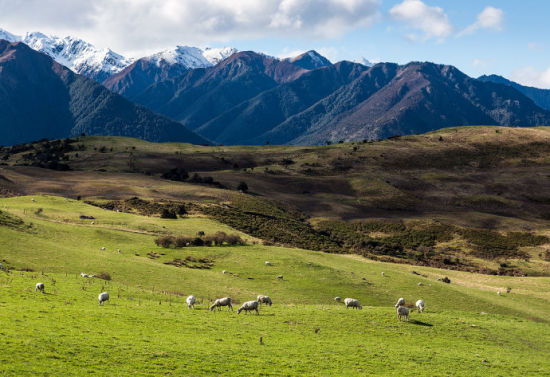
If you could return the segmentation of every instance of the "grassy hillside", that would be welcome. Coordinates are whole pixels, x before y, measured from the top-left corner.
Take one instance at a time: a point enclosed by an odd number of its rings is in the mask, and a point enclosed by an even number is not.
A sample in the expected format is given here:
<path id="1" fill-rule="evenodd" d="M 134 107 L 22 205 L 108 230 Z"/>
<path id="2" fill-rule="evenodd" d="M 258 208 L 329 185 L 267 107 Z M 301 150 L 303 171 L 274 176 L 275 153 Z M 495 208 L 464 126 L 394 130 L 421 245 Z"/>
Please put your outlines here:
<path id="1" fill-rule="evenodd" d="M 108 200 L 126 200 L 132 197 L 183 203 L 192 215 L 211 218 L 271 244 L 340 253 L 355 253 L 375 259 L 495 274 L 522 275 L 549 275 L 550 268 L 550 214 L 550 182 L 548 178 L 550 134 L 546 128 L 463 127 L 375 142 L 346 143 L 320 147 L 259 146 L 253 147 L 207 147 L 173 143 L 155 144 L 133 139 L 110 137 L 89 137 L 53 142 L 46 141 L 0 149 L 0 193 L 4 196 L 43 193 L 95 201 Z M 247 183 L 249 193 L 240 193 L 236 189 L 241 182 Z M 433 229 L 451 230 L 442 232 Z"/>
<path id="2" fill-rule="evenodd" d="M 167 234 L 195 236 L 198 231 L 240 233 L 217 222 L 194 214 L 173 220 L 105 210 L 71 199 L 48 196 L 26 196 L 0 199 L 0 236 L 3 241 L 0 259 L 10 272 L 0 271 L 0 327 L 4 345 L 0 363 L 2 376 L 79 375 L 132 375 L 283 375 L 402 375 L 405 369 L 424 376 L 467 375 L 544 375 L 550 341 L 547 314 L 550 307 L 549 278 L 493 276 L 399 264 L 382 263 L 360 257 L 254 244 L 255 238 L 240 234 L 249 241 L 247 246 L 160 248 L 154 242 L 157 237 Z M 230 294 L 237 305 L 260 294 L 269 294 L 275 305 L 261 309 L 260 316 L 206 311 L 212 299 Z M 420 297 L 426 301 L 425 313 L 412 312 L 410 323 L 397 322 L 393 306 L 398 297 L 405 297 L 409 305 Z M 177 267 L 163 263 L 185 257 L 207 258 L 214 263 L 211 269 Z M 332 299 L 336 296 L 358 298 L 363 305 L 363 311 L 347 310 Z M 199 299 L 196 311 L 189 311 L 183 302 L 190 293 Z M 103 308 L 97 305 L 97 293 L 107 290 L 112 298 Z M 80 271 L 91 274 L 108 273 L 112 280 L 79 277 Z M 34 293 L 34 284 L 39 281 L 46 283 L 46 294 Z M 446 275 L 452 280 L 449 285 L 436 279 Z"/>

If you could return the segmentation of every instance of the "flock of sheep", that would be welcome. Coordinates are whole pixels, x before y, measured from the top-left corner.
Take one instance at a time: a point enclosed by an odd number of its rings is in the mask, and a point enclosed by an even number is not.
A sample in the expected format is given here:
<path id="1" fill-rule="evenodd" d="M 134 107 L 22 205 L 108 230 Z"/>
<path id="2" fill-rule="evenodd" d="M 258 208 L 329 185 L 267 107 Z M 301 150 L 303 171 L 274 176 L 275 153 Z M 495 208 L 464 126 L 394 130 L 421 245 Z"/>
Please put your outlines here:
<path id="1" fill-rule="evenodd" d="M 258 316 L 259 314 L 259 308 L 261 304 L 272 306 L 272 301 L 270 297 L 265 295 L 258 295 L 256 300 L 247 301 L 242 304 L 237 311 L 237 315 L 244 311 L 244 312 L 255 311 Z M 227 307 L 227 310 L 233 310 L 232 301 L 231 297 L 223 297 L 215 300 L 213 304 L 209 308 L 210 311 L 214 311 L 217 307 L 219 312 L 222 307 Z M 405 298 L 399 298 L 395 306 L 397 310 L 397 316 L 398 320 L 408 320 L 409 316 L 409 310 L 405 305 Z M 344 303 L 346 308 L 362 309 L 360 302 L 356 299 L 350 298 L 345 298 Z M 109 300 L 109 292 L 103 292 L 98 295 L 98 301 L 99 305 L 102 305 Z M 193 309 L 196 302 L 195 296 L 191 295 L 186 298 L 186 302 L 189 309 Z M 423 312 L 425 305 L 423 299 L 417 300 L 415 305 L 419 312 Z M 44 283 L 40 282 L 35 285 L 35 291 L 45 292 L 45 287 Z M 334 300 L 338 302 L 342 301 L 341 297 L 335 297 Z M 87 277 L 94 276 L 82 273 L 81 277 Z"/>
<path id="2" fill-rule="evenodd" d="M 405 305 L 405 298 L 399 298 L 395 306 L 397 310 L 397 317 L 400 321 L 404 319 L 408 321 L 409 313 L 409 309 Z M 346 309 L 351 308 L 358 309 L 362 309 L 362 307 L 357 299 L 349 298 L 345 298 L 344 302 Z M 415 305 L 419 312 L 423 312 L 425 305 L 423 299 L 417 300 Z M 341 297 L 335 297 L 334 300 L 338 302 L 342 301 Z"/>

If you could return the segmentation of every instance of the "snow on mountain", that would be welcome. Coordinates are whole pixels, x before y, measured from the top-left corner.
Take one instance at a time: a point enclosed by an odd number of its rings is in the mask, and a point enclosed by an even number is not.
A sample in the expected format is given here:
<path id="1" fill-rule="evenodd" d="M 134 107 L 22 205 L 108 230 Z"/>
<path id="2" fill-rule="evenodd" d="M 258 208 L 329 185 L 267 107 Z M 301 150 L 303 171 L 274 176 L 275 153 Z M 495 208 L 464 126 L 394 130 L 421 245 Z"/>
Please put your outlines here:
<path id="1" fill-rule="evenodd" d="M 215 48 L 208 48 L 208 47 L 203 50 L 203 56 L 213 65 L 215 65 L 222 61 L 226 59 L 239 51 L 236 49 L 231 47 Z"/>
<path id="2" fill-rule="evenodd" d="M 374 66 L 374 63 L 370 62 L 370 61 L 363 57 L 361 57 L 359 58 L 354 60 L 354 64 L 355 63 L 361 64 L 367 67 L 371 67 Z"/>
<path id="3" fill-rule="evenodd" d="M 33 49 L 48 55 L 56 61 L 77 73 L 81 74 L 100 82 L 120 72 L 138 59 L 127 58 L 108 49 L 100 49 L 83 40 L 67 36 L 62 38 L 37 32 L 27 33 L 25 37 L 21 37 L 0 29 L 0 38 L 13 42 L 21 41 Z M 179 64 L 189 69 L 210 67 L 217 64 L 238 51 L 230 47 L 201 49 L 196 47 L 178 46 L 174 49 L 163 51 L 144 58 L 158 66 L 162 66 Z"/>
<path id="4" fill-rule="evenodd" d="M 6 40 L 9 42 L 17 42 L 21 41 L 21 37 L 18 36 L 10 33 L 5 30 L 1 28 L 0 29 L 0 39 Z"/>
<path id="5" fill-rule="evenodd" d="M 179 64 L 189 69 L 204 68 L 212 66 L 225 59 L 237 51 L 236 49 L 227 47 L 221 48 L 207 48 L 204 50 L 196 47 L 184 46 L 177 46 L 175 49 L 167 50 L 157 53 L 145 58 L 150 62 L 154 63 L 158 66 L 167 64 L 170 65 Z"/>
<path id="6" fill-rule="evenodd" d="M 99 49 L 91 44 L 79 39 L 68 36 L 63 38 L 55 36 L 48 36 L 39 32 L 33 32 L 27 34 L 23 40 L 23 42 L 35 50 L 47 54 L 59 63 L 69 68 L 77 73 L 82 74 L 99 82 L 101 82 L 112 75 L 119 72 L 127 66 L 133 61 L 124 57 L 116 53 L 109 49 Z"/>

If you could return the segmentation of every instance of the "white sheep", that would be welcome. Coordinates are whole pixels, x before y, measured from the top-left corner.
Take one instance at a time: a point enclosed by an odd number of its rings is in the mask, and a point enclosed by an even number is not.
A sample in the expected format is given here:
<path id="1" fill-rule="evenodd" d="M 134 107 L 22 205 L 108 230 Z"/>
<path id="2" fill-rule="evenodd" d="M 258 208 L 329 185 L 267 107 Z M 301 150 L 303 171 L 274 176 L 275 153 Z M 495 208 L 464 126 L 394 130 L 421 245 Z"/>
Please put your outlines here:
<path id="1" fill-rule="evenodd" d="M 101 250 L 104 251 L 107 249 L 105 247 L 101 247 Z"/>
<path id="2" fill-rule="evenodd" d="M 338 296 L 333 299 L 337 302 L 341 302 L 342 300 L 342 298 Z"/>
<path id="3" fill-rule="evenodd" d="M 229 309 L 233 310 L 232 304 L 232 300 L 230 297 L 226 297 L 224 298 L 216 299 L 212 305 L 210 306 L 210 310 L 212 311 L 217 307 L 220 311 L 222 306 L 227 306 L 229 312 Z"/>
<path id="4" fill-rule="evenodd" d="M 83 272 L 79 275 L 82 277 L 87 278 L 89 277 L 89 275 Z"/>
<path id="5" fill-rule="evenodd" d="M 423 284 L 424 283 L 420 282 L 419 281 L 418 286 L 422 286 Z"/>
<path id="6" fill-rule="evenodd" d="M 120 253 L 121 253 L 121 249 L 117 249 L 117 252 Z"/>
<path id="7" fill-rule="evenodd" d="M 345 298 L 344 302 L 347 310 L 350 307 L 357 309 L 362 309 L 362 307 L 357 299 L 349 298 Z"/>
<path id="8" fill-rule="evenodd" d="M 403 306 L 399 306 L 397 309 L 397 316 L 400 321 L 404 318 L 405 318 L 407 322 L 409 318 L 409 310 L 407 307 Z"/>
<path id="9" fill-rule="evenodd" d="M 267 261 L 265 263 L 266 266 L 272 266 L 271 262 Z"/>
<path id="10" fill-rule="evenodd" d="M 396 304 L 395 305 L 396 308 L 400 306 L 405 306 L 405 299 L 403 298 L 399 298 Z"/>
<path id="11" fill-rule="evenodd" d="M 499 291 L 497 291 L 497 295 L 500 296 L 501 294 L 501 292 Z"/>
<path id="12" fill-rule="evenodd" d="M 270 306 L 272 305 L 272 301 L 269 296 L 262 295 L 258 295 L 257 300 L 260 304 L 266 304 Z"/>
<path id="13" fill-rule="evenodd" d="M 44 293 L 45 287 L 44 283 L 38 282 L 40 283 L 36 283 L 35 289 L 35 293 L 37 291 L 43 292 L 41 293 Z"/>
<path id="14" fill-rule="evenodd" d="M 277 278 L 282 280 L 283 279 L 283 275 L 278 275 Z"/>
<path id="15" fill-rule="evenodd" d="M 258 306 L 259 306 L 259 302 L 257 301 L 247 301 L 238 309 L 237 313 L 240 314 L 240 312 L 244 310 L 246 314 L 249 311 L 255 310 L 257 314 L 258 315 L 259 315 Z"/>
<path id="16" fill-rule="evenodd" d="M 380 273 L 382 274 L 380 275 L 385 276 L 385 273 L 383 272 Z"/>
<path id="17" fill-rule="evenodd" d="M 109 296 L 108 292 L 103 292 L 98 295 L 98 297 L 99 305 L 103 305 L 105 301 L 107 301 L 109 300 Z"/>
<path id="18" fill-rule="evenodd" d="M 92 220 L 91 225 L 94 225 L 96 223 L 93 221 Z"/>
<path id="19" fill-rule="evenodd" d="M 30 199 L 32 200 L 30 201 L 35 202 L 35 199 L 33 198 Z"/>
<path id="20" fill-rule="evenodd" d="M 193 308 L 194 310 L 194 305 L 196 301 L 196 298 L 192 295 L 191 295 L 187 297 L 186 301 L 189 309 Z"/>
<path id="21" fill-rule="evenodd" d="M 222 274 L 227 274 L 227 272 L 228 271 L 224 270 L 223 269 Z"/>
<path id="22" fill-rule="evenodd" d="M 424 309 L 425 305 L 423 300 L 421 299 L 417 300 L 417 301 L 415 305 L 420 313 L 422 313 Z"/>

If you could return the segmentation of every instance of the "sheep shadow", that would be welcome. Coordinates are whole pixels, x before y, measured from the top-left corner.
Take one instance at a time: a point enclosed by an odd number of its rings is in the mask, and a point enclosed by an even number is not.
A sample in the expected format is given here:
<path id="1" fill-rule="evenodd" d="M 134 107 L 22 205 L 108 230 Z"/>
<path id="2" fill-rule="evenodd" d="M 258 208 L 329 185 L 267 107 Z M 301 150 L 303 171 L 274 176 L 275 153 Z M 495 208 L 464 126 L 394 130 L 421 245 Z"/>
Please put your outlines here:
<path id="1" fill-rule="evenodd" d="M 422 326 L 431 327 L 434 325 L 428 323 L 416 320 L 412 319 L 414 320 L 410 320 L 409 323 Z"/>

